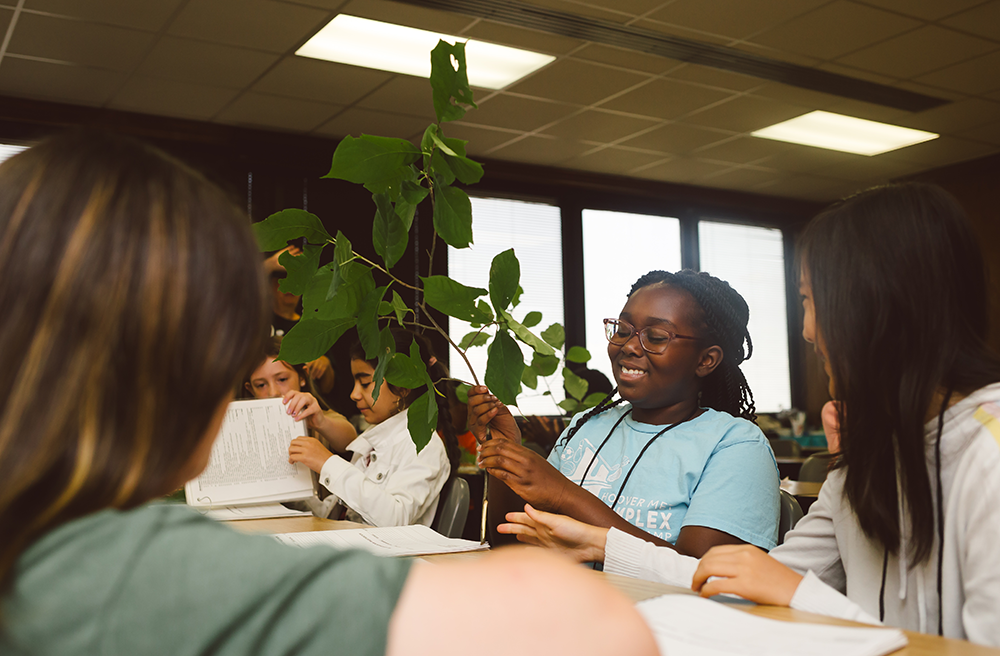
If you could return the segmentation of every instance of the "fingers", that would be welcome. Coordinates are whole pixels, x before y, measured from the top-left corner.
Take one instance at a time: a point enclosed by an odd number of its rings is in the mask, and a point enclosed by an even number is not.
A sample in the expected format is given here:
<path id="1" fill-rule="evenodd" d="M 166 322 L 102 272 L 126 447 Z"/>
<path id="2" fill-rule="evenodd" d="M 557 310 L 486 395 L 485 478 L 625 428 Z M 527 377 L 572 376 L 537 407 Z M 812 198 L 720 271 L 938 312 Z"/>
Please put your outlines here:
<path id="1" fill-rule="evenodd" d="M 302 392 L 292 391 L 285 394 L 283 398 L 283 402 L 286 406 L 286 413 L 292 416 L 296 421 L 300 421 L 305 418 L 315 414 L 319 411 L 319 406 L 315 398 L 311 394 Z"/>

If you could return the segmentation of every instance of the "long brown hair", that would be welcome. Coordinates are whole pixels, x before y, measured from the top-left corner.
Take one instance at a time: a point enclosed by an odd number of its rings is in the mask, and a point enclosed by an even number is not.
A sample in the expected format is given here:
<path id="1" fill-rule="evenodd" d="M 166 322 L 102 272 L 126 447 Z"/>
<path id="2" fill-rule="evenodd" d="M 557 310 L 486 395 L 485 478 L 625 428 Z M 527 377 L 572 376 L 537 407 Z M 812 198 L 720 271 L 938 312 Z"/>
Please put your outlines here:
<path id="1" fill-rule="evenodd" d="M 0 497 L 0 580 L 7 581 L 17 557 L 37 538 L 62 523 L 105 508 L 129 509 L 174 489 L 217 410 L 256 359 L 266 329 L 264 288 L 256 248 L 246 220 L 217 187 L 170 157 L 132 140 L 91 132 L 74 132 L 51 139 L 10 159 L 0 169 L 0 324 Z"/>
<path id="2" fill-rule="evenodd" d="M 925 184 L 909 183 L 873 188 L 834 205 L 811 221 L 800 240 L 801 265 L 808 274 L 813 294 L 817 331 L 828 352 L 836 399 L 840 400 L 840 467 L 846 467 L 844 490 L 865 534 L 890 552 L 897 553 L 901 543 L 897 481 L 912 530 L 911 562 L 918 563 L 929 557 L 934 540 L 935 514 L 925 435 L 925 418 L 942 410 L 931 403 L 940 389 L 966 394 L 1000 379 L 1000 360 L 987 348 L 988 318 L 987 273 L 982 255 L 968 220 L 957 201 L 940 188 Z"/>

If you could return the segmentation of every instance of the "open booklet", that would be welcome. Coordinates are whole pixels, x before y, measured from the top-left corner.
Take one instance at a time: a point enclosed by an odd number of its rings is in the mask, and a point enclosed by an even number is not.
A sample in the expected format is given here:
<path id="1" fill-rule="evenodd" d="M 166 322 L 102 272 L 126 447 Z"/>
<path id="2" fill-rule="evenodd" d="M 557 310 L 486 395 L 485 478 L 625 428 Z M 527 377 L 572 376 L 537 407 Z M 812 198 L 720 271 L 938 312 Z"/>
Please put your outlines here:
<path id="1" fill-rule="evenodd" d="M 856 627 L 779 621 L 758 617 L 718 602 L 683 593 L 647 599 L 636 605 L 653 632 L 661 653 L 670 656 L 718 656 L 738 654 L 752 656 L 882 656 L 908 645 L 904 633 L 897 629 Z"/>
<path id="2" fill-rule="evenodd" d="M 215 511 L 229 507 L 260 506 L 256 510 L 236 511 L 243 517 L 275 516 L 300 513 L 282 508 L 278 502 L 308 499 L 314 494 L 314 481 L 310 470 L 300 463 L 288 464 L 289 443 L 296 437 L 306 435 L 306 422 L 296 422 L 287 414 L 280 398 L 234 401 L 228 407 L 220 433 L 213 446 L 208 466 L 199 477 L 188 482 L 185 487 L 187 503 L 196 508 Z"/>
<path id="3" fill-rule="evenodd" d="M 382 556 L 417 556 L 485 550 L 490 546 L 474 541 L 445 537 L 424 525 L 410 525 L 409 526 L 385 527 L 276 534 L 274 538 L 286 544 L 303 547 L 322 545 L 346 549 L 360 549 Z"/>

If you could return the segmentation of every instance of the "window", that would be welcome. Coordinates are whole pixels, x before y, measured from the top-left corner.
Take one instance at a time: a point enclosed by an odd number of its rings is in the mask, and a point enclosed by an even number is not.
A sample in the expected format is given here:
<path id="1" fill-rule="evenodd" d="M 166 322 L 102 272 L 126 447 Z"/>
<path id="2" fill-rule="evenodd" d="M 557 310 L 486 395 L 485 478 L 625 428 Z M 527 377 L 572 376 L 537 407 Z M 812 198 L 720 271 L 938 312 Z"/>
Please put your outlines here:
<path id="1" fill-rule="evenodd" d="M 585 298 L 586 345 L 592 357 L 588 367 L 604 374 L 614 386 L 611 366 L 606 354 L 606 341 L 602 319 L 617 318 L 625 303 L 629 291 L 638 278 L 652 270 L 678 271 L 681 267 L 680 222 L 674 218 L 608 211 L 582 210 L 583 257 Z"/>
<path id="2" fill-rule="evenodd" d="M 531 329 L 537 334 L 552 323 L 564 324 L 561 215 L 558 206 L 503 199 L 473 197 L 472 202 L 475 243 L 468 249 L 448 249 L 448 275 L 465 285 L 488 288 L 489 270 L 493 257 L 503 251 L 513 247 L 520 263 L 521 285 L 524 290 L 520 303 L 511 314 L 520 321 L 529 310 L 542 312 L 542 322 Z M 518 410 L 525 415 L 538 414 L 549 415 L 562 413 L 555 404 L 564 398 L 561 370 L 539 383 L 536 391 L 526 388 L 520 397 Z M 471 348 L 466 354 L 481 380 L 486 368 L 487 350 L 486 346 Z M 451 373 L 454 377 L 469 381 L 474 380 L 465 363 L 456 352 L 450 354 Z M 449 333 L 457 343 L 471 328 L 468 323 L 449 317 Z M 532 350 L 521 344 L 526 360 L 530 360 Z"/>
<path id="3" fill-rule="evenodd" d="M 740 366 L 754 395 L 757 412 L 774 412 L 791 407 L 790 393 L 785 270 L 783 235 L 778 229 L 704 221 L 699 221 L 700 268 L 730 283 L 745 299 L 750 309 L 749 330 L 753 343 L 753 356 Z"/>

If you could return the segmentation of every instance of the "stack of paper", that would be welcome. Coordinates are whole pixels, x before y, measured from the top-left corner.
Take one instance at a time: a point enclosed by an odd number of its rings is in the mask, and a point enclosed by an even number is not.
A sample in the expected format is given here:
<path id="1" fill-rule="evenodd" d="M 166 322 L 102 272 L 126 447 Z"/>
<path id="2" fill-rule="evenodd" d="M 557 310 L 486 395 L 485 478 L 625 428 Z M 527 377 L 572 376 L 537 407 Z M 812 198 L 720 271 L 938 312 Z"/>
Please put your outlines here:
<path id="1" fill-rule="evenodd" d="M 227 521 L 249 519 L 256 519 L 279 518 L 301 516 L 312 516 L 311 512 L 294 510 L 285 507 L 280 504 L 261 504 L 263 505 L 233 506 L 202 511 L 204 515 L 217 521 Z"/>
<path id="2" fill-rule="evenodd" d="M 286 544 L 303 547 L 322 545 L 345 549 L 361 549 L 380 556 L 414 556 L 475 551 L 488 549 L 489 545 L 479 543 L 474 541 L 444 537 L 427 526 L 415 525 L 409 526 L 338 530 L 277 534 L 272 536 Z"/>
<path id="3" fill-rule="evenodd" d="M 855 627 L 785 622 L 758 617 L 713 601 L 690 595 L 668 595 L 640 602 L 637 606 L 653 632 L 660 650 L 665 656 L 718 656 L 738 654 L 753 656 L 881 656 L 906 646 L 907 641 L 902 631 L 896 629 Z"/>

